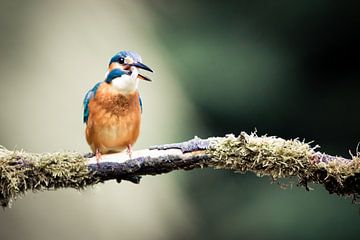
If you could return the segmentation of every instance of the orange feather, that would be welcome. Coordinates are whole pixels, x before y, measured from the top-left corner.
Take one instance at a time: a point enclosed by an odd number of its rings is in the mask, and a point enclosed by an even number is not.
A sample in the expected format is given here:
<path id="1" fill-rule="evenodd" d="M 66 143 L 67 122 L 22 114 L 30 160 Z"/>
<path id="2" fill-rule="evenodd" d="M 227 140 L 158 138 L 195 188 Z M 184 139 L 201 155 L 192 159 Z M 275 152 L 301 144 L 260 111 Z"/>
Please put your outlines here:
<path id="1" fill-rule="evenodd" d="M 89 116 L 86 128 L 86 139 L 92 150 L 94 153 L 98 149 L 100 153 L 105 154 L 115 152 L 119 152 L 125 149 L 129 145 L 133 145 L 136 141 L 139 135 L 141 119 L 141 110 L 139 100 L 139 95 L 138 91 L 127 95 L 122 94 L 108 84 L 104 82 L 99 87 L 94 98 L 91 99 L 89 103 Z"/>

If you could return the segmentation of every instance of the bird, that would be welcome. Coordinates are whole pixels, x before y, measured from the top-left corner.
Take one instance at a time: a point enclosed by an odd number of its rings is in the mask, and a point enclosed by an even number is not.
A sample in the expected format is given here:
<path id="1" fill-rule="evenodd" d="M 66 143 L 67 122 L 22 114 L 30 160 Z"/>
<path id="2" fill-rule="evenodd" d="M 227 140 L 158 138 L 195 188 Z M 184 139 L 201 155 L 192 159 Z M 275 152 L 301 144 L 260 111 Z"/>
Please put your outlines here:
<path id="1" fill-rule="evenodd" d="M 86 94 L 83 101 L 84 110 L 83 115 L 83 121 L 86 125 L 85 132 L 87 142 L 95 155 L 98 163 L 101 158 L 102 154 L 117 153 L 126 149 L 131 160 L 132 147 L 138 138 L 140 131 L 142 108 L 142 101 L 139 92 L 139 84 L 140 80 L 151 81 L 151 79 L 139 73 L 140 68 L 141 69 L 153 72 L 149 67 L 142 63 L 142 59 L 140 55 L 133 51 L 120 51 L 111 58 L 103 81 L 97 83 Z"/>

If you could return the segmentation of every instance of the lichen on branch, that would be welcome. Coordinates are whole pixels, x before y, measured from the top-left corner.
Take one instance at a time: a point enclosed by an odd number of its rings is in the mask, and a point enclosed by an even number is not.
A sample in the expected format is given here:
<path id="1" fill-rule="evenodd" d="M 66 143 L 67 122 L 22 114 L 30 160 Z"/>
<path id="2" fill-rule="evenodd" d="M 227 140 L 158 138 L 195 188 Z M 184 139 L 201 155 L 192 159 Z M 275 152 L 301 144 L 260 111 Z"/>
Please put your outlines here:
<path id="1" fill-rule="evenodd" d="M 300 175 L 304 173 L 309 166 L 311 157 L 314 153 L 315 148 L 310 147 L 310 145 L 304 142 L 297 140 L 285 140 L 280 138 L 264 136 L 259 137 L 254 134 L 248 135 L 243 132 L 237 138 L 233 135 L 229 135 L 216 143 L 216 144 L 209 149 L 209 152 L 213 157 L 212 165 L 216 168 L 234 170 L 238 172 L 245 172 L 250 171 L 256 173 L 257 176 L 262 176 L 266 175 L 270 176 L 274 179 L 283 178 Z"/>
<path id="2" fill-rule="evenodd" d="M 302 185 L 308 190 L 308 183 L 312 183 L 323 184 L 330 193 L 335 193 L 339 195 L 350 195 L 356 200 L 360 193 L 360 156 L 354 156 L 350 159 L 329 155 L 315 151 L 319 146 L 311 147 L 310 144 L 296 139 L 292 140 L 285 140 L 277 137 L 269 136 L 256 136 L 256 134 L 247 134 L 243 132 L 237 137 L 230 135 L 215 143 L 208 151 L 213 159 L 210 165 L 217 169 L 230 169 L 239 172 L 253 172 L 258 176 L 269 176 L 275 180 L 280 178 L 297 177 L 300 185 Z"/>
<path id="3" fill-rule="evenodd" d="M 296 140 L 285 140 L 277 137 L 267 136 L 259 136 L 242 132 L 239 136 L 229 135 L 225 137 L 213 137 L 206 139 L 195 138 L 185 142 L 155 146 L 146 149 L 133 152 L 131 160 L 126 153 L 103 155 L 99 163 L 93 158 L 88 158 L 79 153 L 71 152 L 61 152 L 37 154 L 16 150 L 12 152 L 0 146 L 0 204 L 5 207 L 10 205 L 11 201 L 28 191 L 54 190 L 60 188 L 68 188 L 83 189 L 90 185 L 114 179 L 119 182 L 123 180 L 139 183 L 141 176 L 146 175 L 155 175 L 167 173 L 176 170 L 190 170 L 196 168 L 211 167 L 217 169 L 227 169 L 242 173 L 251 171 L 258 176 L 269 176 L 275 180 L 280 178 L 297 177 L 300 184 L 308 189 L 308 183 L 315 183 L 322 184 L 331 193 L 335 193 L 339 195 L 352 195 L 355 200 L 360 193 L 360 158 L 357 154 L 350 159 L 329 155 L 316 151 L 317 146 L 313 147 L 307 142 Z"/>
<path id="4" fill-rule="evenodd" d="M 27 153 L 23 151 L 10 151 L 2 147 L 0 149 L 0 204 L 4 207 L 8 206 L 12 200 L 29 190 L 37 190 L 54 189 L 68 187 L 79 189 L 82 189 L 89 185 L 96 183 L 98 179 L 94 178 L 92 172 L 90 172 L 87 166 L 87 159 L 77 153 L 63 152 L 48 154 L 50 153 L 41 154 Z"/>

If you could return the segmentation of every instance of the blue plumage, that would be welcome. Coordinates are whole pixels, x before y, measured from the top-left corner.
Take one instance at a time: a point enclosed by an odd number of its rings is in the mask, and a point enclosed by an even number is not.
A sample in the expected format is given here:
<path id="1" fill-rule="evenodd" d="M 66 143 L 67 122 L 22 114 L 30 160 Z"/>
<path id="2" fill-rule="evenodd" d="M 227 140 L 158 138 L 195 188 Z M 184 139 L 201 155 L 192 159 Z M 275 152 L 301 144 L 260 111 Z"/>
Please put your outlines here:
<path id="1" fill-rule="evenodd" d="M 120 77 L 125 74 L 127 74 L 126 72 L 120 69 L 116 68 L 117 69 L 114 69 L 108 74 L 106 79 L 105 82 L 110 83 L 111 83 L 111 81 L 115 78 Z"/>
<path id="2" fill-rule="evenodd" d="M 94 87 L 87 92 L 83 101 L 84 108 L 83 117 L 83 122 L 86 124 L 89 116 L 89 109 L 88 105 L 90 101 L 93 97 L 95 97 L 97 91 L 99 87 L 102 82 L 98 82 Z"/>
<path id="3" fill-rule="evenodd" d="M 140 105 L 141 113 L 143 112 L 143 107 L 142 100 L 139 94 L 139 101 Z"/>
<path id="4" fill-rule="evenodd" d="M 95 97 L 97 91 L 99 87 L 102 82 L 99 82 L 91 89 L 87 92 L 83 101 L 84 109 L 83 118 L 83 122 L 86 124 L 89 116 L 89 107 L 88 107 L 90 100 L 94 97 Z M 122 69 L 113 69 L 108 75 L 105 81 L 107 83 L 111 83 L 111 81 L 115 78 L 120 77 L 124 74 L 128 74 L 126 72 L 121 70 Z M 143 109 L 142 106 L 142 101 L 139 95 L 139 100 L 141 111 L 141 113 Z"/>
<path id="5" fill-rule="evenodd" d="M 142 80 L 151 82 L 151 79 L 141 74 L 139 70 L 154 72 L 142 62 L 140 55 L 132 51 L 121 51 L 112 57 L 108 66 L 106 75 L 102 82 L 95 84 L 86 94 L 83 101 L 84 108 L 83 111 L 83 120 L 86 125 L 85 133 L 87 141 L 96 157 L 98 163 L 101 159 L 101 155 L 110 153 L 119 152 L 128 149 L 129 158 L 131 159 L 132 155 L 132 147 L 135 143 L 140 133 L 141 115 L 143 111 L 143 103 L 139 93 L 139 82 Z"/>
<path id="6" fill-rule="evenodd" d="M 132 51 L 120 51 L 120 52 L 113 56 L 110 61 L 109 65 L 114 62 L 118 62 L 121 63 L 121 59 L 123 62 L 125 58 L 129 56 L 130 57 L 136 62 L 142 62 L 141 56 L 137 53 Z"/>

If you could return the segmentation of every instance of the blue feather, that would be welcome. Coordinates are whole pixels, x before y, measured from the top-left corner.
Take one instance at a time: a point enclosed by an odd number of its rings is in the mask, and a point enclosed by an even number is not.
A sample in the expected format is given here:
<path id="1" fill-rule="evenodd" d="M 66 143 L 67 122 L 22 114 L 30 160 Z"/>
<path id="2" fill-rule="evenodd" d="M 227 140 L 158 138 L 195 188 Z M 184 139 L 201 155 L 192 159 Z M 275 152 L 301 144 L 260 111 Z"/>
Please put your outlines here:
<path id="1" fill-rule="evenodd" d="M 141 110 L 141 114 L 143 111 L 143 107 L 142 100 L 139 94 L 139 101 Z"/>
<path id="2" fill-rule="evenodd" d="M 83 117 L 83 122 L 86 124 L 89 116 L 89 106 L 88 106 L 91 99 L 94 98 L 99 87 L 102 82 L 98 82 L 94 87 L 87 92 L 83 101 L 84 108 Z M 114 78 L 120 77 L 125 74 L 127 74 L 127 73 L 120 69 L 116 68 L 117 69 L 114 69 L 108 74 L 106 79 L 105 82 L 107 83 L 111 83 Z M 141 97 L 139 95 L 139 100 L 141 111 L 142 112 L 143 110 Z"/>
<path id="3" fill-rule="evenodd" d="M 89 106 L 88 106 L 91 99 L 94 98 L 99 87 L 102 82 L 98 82 L 94 87 L 87 92 L 83 101 L 84 108 L 83 117 L 83 122 L 86 124 L 89 116 Z"/>
<path id="4" fill-rule="evenodd" d="M 125 74 L 126 74 L 126 72 L 118 68 L 113 69 L 109 74 L 108 74 L 106 79 L 105 82 L 110 83 L 112 82 L 112 80 L 118 77 L 120 77 Z"/>
<path id="5" fill-rule="evenodd" d="M 123 59 L 129 56 L 130 57 L 136 62 L 142 62 L 141 56 L 137 53 L 133 51 L 120 51 L 120 52 L 114 55 L 110 60 L 110 61 L 109 65 L 114 62 L 119 62 L 121 58 Z"/>

